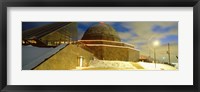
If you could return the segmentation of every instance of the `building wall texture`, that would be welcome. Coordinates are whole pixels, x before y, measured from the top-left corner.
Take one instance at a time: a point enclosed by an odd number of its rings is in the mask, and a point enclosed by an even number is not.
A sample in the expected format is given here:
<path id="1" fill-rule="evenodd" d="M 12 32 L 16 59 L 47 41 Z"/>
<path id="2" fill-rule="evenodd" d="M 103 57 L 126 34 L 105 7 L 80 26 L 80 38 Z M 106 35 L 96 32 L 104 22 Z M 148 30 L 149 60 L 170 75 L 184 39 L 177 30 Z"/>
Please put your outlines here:
<path id="1" fill-rule="evenodd" d="M 128 49 L 129 54 L 128 52 L 129 57 L 128 57 L 130 61 L 135 61 L 133 62 L 137 61 L 135 62 L 139 61 L 140 52 L 137 50 Z"/>
<path id="2" fill-rule="evenodd" d="M 94 55 L 86 50 L 82 49 L 83 48 L 76 46 L 78 45 L 71 45 L 73 44 L 69 45 L 64 48 L 60 51 L 45 61 L 41 63 L 41 64 L 34 68 L 34 70 L 65 70 L 76 69 L 77 66 L 79 66 L 79 61 L 78 59 L 81 55 L 83 58 L 83 67 L 88 66 L 89 63 L 92 58 L 93 60 Z"/>
<path id="3" fill-rule="evenodd" d="M 96 57 L 101 60 L 115 60 L 128 61 L 132 61 L 136 62 L 139 61 L 139 51 L 133 49 L 127 48 L 114 47 L 100 46 L 89 46 L 88 48 L 92 49 L 90 50 L 93 51 L 95 57 Z"/>

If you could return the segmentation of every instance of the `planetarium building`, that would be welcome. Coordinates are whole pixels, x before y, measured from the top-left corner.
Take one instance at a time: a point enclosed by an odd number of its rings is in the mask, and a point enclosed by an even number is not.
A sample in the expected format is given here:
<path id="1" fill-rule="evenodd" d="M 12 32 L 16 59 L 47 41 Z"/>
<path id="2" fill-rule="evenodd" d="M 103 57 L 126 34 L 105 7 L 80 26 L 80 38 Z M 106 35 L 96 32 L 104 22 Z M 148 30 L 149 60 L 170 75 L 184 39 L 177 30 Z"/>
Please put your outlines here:
<path id="1" fill-rule="evenodd" d="M 81 40 L 78 41 L 78 43 L 80 43 L 90 49 L 88 50 L 95 55 L 94 56 L 100 60 L 111 60 L 128 61 L 138 61 L 139 59 L 139 51 L 135 49 L 133 45 L 127 43 L 121 42 L 121 40 L 117 32 L 113 27 L 109 25 L 104 23 L 102 23 L 92 26 L 89 28 L 87 30 L 84 34 Z"/>

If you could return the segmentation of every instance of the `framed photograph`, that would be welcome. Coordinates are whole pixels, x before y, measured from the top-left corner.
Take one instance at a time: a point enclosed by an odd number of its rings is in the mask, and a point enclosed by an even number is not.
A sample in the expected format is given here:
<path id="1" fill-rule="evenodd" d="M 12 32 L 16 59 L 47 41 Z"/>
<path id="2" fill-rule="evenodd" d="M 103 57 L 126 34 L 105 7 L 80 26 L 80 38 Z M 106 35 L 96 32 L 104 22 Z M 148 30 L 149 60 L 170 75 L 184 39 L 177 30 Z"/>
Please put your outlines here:
<path id="1" fill-rule="evenodd" d="M 171 1 L 159 0 L 114 0 L 116 1 L 108 0 L 95 1 L 89 0 L 45 0 L 47 1 L 35 0 L 28 1 L 22 0 L 9 0 L 1 2 L 1 21 L 0 56 L 1 74 L 0 87 L 2 92 L 17 92 L 19 91 L 30 92 L 35 90 L 40 91 L 82 91 L 121 91 L 160 92 L 199 92 L 199 57 L 198 59 L 199 49 L 199 11 L 200 5 L 199 0 L 175 0 Z"/>

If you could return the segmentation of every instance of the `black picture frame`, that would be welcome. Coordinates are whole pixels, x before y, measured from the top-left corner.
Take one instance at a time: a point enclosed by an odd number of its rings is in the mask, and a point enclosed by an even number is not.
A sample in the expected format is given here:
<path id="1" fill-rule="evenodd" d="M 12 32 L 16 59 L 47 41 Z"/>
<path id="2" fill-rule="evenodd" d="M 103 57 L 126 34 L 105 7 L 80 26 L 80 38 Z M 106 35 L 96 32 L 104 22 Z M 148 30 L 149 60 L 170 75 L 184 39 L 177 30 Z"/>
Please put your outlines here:
<path id="1" fill-rule="evenodd" d="M 199 92 L 199 68 L 199 51 L 200 19 L 200 0 L 97 0 L 44 0 L 2 0 L 0 3 L 0 36 L 0 86 L 0 90 L 3 92 L 36 92 L 34 91 L 41 92 L 62 92 L 67 91 L 71 92 L 90 91 L 113 91 L 122 92 L 120 91 L 127 92 Z M 193 29 L 194 27 L 193 34 L 193 40 L 194 38 L 193 45 L 193 59 L 194 57 L 193 64 L 194 68 L 193 69 L 193 85 L 140 85 L 117 85 L 119 86 L 111 85 L 86 85 L 88 86 L 80 85 L 75 85 L 77 86 L 69 85 L 64 86 L 54 85 L 50 86 L 46 85 L 41 86 L 37 85 L 7 85 L 7 7 L 68 7 L 66 6 L 75 7 L 86 7 L 90 6 L 95 7 L 193 7 L 193 24 L 194 22 Z"/>

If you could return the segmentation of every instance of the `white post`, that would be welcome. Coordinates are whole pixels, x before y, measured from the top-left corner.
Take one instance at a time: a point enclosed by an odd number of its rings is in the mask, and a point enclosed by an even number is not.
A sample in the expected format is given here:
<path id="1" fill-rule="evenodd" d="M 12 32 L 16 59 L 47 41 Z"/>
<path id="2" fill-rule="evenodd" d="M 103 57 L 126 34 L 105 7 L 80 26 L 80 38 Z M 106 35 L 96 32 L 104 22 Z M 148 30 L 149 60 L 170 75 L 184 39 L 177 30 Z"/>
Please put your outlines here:
<path id="1" fill-rule="evenodd" d="M 82 67 L 83 63 L 83 58 L 84 57 L 80 56 L 80 67 Z"/>

